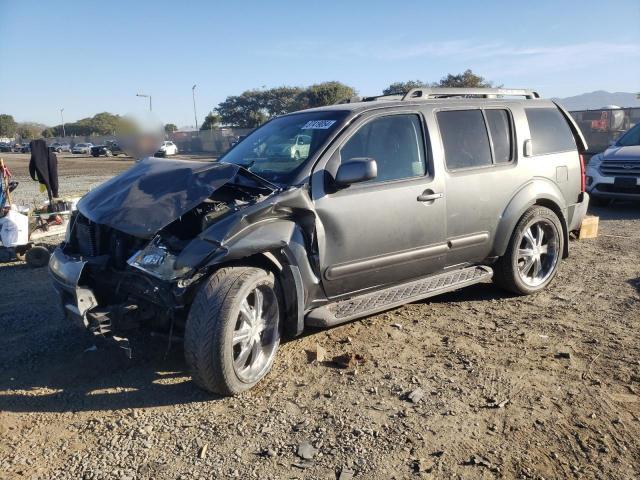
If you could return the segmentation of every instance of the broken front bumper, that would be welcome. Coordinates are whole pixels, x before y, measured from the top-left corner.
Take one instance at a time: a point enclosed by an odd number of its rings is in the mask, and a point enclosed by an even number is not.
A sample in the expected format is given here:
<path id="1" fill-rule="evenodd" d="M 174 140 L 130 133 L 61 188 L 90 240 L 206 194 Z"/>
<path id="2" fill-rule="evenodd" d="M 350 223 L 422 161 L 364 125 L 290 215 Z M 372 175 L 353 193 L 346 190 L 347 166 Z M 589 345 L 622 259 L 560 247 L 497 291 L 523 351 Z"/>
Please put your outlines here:
<path id="1" fill-rule="evenodd" d="M 80 285 L 83 274 L 88 262 L 84 260 L 66 255 L 59 246 L 54 252 L 49 263 L 49 269 L 53 282 L 54 287 L 59 294 L 63 311 L 66 317 L 79 326 L 84 327 L 96 335 L 106 336 L 114 333 L 114 330 L 130 329 L 138 326 L 135 315 L 138 306 L 130 303 L 119 303 L 105 306 L 99 304 L 94 290 L 84 284 Z"/>
<path id="2" fill-rule="evenodd" d="M 91 310 L 99 305 L 92 290 L 88 288 L 79 286 L 79 282 L 87 262 L 81 259 L 67 256 L 59 246 L 50 257 L 49 268 L 50 275 L 53 281 L 53 286 L 59 294 L 63 310 L 67 318 L 71 319 L 75 323 L 86 328 L 90 328 L 90 325 L 87 314 Z"/>
<path id="3" fill-rule="evenodd" d="M 173 282 L 163 282 L 132 267 L 127 267 L 123 270 L 117 270 L 108 266 L 100 257 L 82 257 L 65 253 L 64 247 L 58 247 L 52 255 L 49 264 L 49 270 L 54 287 L 59 294 L 62 308 L 66 317 L 95 334 L 106 336 L 119 332 L 134 330 L 144 325 L 159 330 L 164 330 L 170 327 L 175 319 L 181 325 L 186 315 L 185 300 L 188 287 L 181 287 Z"/>

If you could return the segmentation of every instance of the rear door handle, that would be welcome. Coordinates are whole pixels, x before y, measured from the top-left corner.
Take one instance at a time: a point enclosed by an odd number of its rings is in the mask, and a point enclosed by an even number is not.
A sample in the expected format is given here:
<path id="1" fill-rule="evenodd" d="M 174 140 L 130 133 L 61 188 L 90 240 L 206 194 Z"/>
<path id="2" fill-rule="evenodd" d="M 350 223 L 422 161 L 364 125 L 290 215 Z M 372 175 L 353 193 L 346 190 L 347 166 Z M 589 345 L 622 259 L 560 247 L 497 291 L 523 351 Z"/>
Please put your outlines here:
<path id="1" fill-rule="evenodd" d="M 435 193 L 430 190 L 427 190 L 417 197 L 417 200 L 421 202 L 428 202 L 436 200 L 444 197 L 444 193 Z"/>

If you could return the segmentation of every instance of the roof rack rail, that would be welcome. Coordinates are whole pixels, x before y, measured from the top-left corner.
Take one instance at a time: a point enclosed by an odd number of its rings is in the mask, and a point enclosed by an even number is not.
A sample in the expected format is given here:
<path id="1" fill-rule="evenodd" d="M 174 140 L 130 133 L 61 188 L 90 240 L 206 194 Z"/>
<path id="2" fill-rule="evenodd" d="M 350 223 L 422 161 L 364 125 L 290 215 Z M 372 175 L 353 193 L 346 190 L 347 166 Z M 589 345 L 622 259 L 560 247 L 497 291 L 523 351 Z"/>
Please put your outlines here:
<path id="1" fill-rule="evenodd" d="M 382 101 L 402 100 L 403 93 L 395 93 L 391 94 L 372 96 L 366 96 L 362 97 L 358 96 L 347 97 L 337 101 L 334 105 L 363 102 Z"/>
<path id="2" fill-rule="evenodd" d="M 362 101 L 362 98 L 358 96 L 351 96 L 337 101 L 334 105 L 344 104 L 351 103 L 356 103 Z"/>
<path id="3" fill-rule="evenodd" d="M 423 99 L 443 98 L 461 96 L 477 96 L 485 98 L 498 98 L 502 96 L 523 96 L 527 99 L 534 99 L 541 98 L 538 92 L 530 90 L 524 89 L 488 88 L 466 88 L 462 87 L 444 88 L 433 87 L 435 88 L 414 88 L 408 91 L 402 98 L 403 101 L 410 100 Z"/>

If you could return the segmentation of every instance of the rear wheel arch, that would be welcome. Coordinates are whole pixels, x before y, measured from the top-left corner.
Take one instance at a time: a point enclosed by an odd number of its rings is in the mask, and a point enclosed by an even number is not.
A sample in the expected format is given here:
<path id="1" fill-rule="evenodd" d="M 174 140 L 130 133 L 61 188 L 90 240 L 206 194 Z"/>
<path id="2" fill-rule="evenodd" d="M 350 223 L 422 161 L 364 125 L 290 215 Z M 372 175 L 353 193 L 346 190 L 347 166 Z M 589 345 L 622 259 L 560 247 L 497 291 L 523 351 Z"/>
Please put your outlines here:
<path id="1" fill-rule="evenodd" d="M 493 249 L 490 256 L 499 257 L 505 253 L 514 230 L 520 220 L 530 207 L 537 205 L 546 207 L 553 211 L 559 219 L 562 226 L 565 243 L 563 249 L 563 259 L 568 255 L 568 231 L 566 217 L 561 206 L 564 204 L 561 193 L 555 184 L 537 177 L 521 187 L 513 196 L 501 215 L 496 231 Z"/>
<path id="2" fill-rule="evenodd" d="M 565 240 L 561 219 L 552 209 L 543 205 L 533 204 L 519 220 L 512 234 L 507 251 L 498 260 L 494 266 L 494 282 L 503 288 L 519 295 L 535 293 L 545 288 L 553 279 L 556 275 L 564 247 Z"/>
<path id="3" fill-rule="evenodd" d="M 568 243 L 569 238 L 567 222 L 564 214 L 558 204 L 552 200 L 545 198 L 540 198 L 536 200 L 535 205 L 543 206 L 551 210 L 555 213 L 559 220 L 561 224 L 562 228 L 562 232 L 564 240 L 563 247 L 562 258 L 567 258 L 569 255 L 569 250 Z"/>

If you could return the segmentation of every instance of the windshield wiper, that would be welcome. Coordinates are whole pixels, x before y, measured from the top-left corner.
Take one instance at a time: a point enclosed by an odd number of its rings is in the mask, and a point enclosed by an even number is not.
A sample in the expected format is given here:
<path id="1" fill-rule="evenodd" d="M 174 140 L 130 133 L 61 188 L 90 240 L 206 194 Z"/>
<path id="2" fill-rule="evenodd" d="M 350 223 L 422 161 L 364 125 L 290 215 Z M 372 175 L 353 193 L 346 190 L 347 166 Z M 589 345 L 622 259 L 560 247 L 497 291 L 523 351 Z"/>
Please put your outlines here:
<path id="1" fill-rule="evenodd" d="M 256 160 L 254 159 L 247 163 L 239 163 L 235 164 L 247 170 L 253 166 L 255 164 Z"/>
<path id="2" fill-rule="evenodd" d="M 235 164 L 242 170 L 244 174 L 264 185 L 266 187 L 274 192 L 282 189 L 282 187 L 276 184 L 271 182 L 249 170 L 248 167 L 239 164 Z"/>

